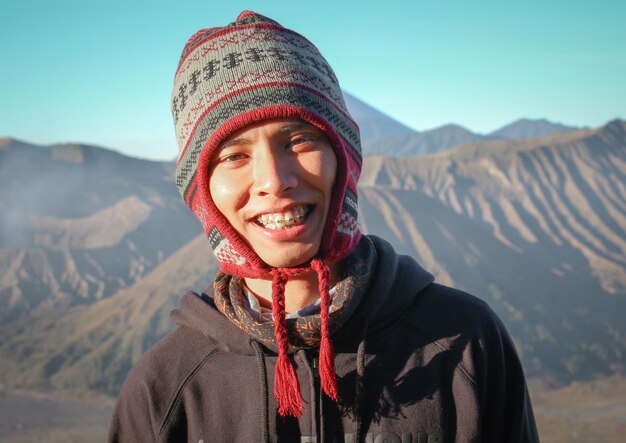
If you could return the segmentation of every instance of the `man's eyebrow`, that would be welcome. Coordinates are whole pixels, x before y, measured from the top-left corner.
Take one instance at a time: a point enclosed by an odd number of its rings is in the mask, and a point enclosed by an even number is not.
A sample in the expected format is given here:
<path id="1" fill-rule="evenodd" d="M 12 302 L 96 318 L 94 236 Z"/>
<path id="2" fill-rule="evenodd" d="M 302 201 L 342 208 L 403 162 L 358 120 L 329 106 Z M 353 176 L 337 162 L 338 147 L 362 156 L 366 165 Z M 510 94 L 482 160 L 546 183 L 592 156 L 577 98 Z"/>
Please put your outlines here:
<path id="1" fill-rule="evenodd" d="M 280 134 L 284 134 L 299 130 L 310 128 L 316 129 L 318 129 L 313 126 L 305 122 L 297 121 L 293 122 L 287 123 L 286 124 L 280 127 L 278 131 Z"/>
<path id="2" fill-rule="evenodd" d="M 305 129 L 309 129 L 318 130 L 316 127 L 308 123 L 301 121 L 295 121 L 282 125 L 278 130 L 278 134 L 283 135 L 292 132 Z M 231 146 L 235 146 L 249 144 L 250 140 L 245 137 L 236 137 L 219 145 L 217 149 L 219 150 L 227 148 Z"/>
<path id="3" fill-rule="evenodd" d="M 222 143 L 222 144 L 219 145 L 217 149 L 220 150 L 224 149 L 231 146 L 236 146 L 240 145 L 249 144 L 250 142 L 247 138 L 243 137 L 237 137 Z"/>

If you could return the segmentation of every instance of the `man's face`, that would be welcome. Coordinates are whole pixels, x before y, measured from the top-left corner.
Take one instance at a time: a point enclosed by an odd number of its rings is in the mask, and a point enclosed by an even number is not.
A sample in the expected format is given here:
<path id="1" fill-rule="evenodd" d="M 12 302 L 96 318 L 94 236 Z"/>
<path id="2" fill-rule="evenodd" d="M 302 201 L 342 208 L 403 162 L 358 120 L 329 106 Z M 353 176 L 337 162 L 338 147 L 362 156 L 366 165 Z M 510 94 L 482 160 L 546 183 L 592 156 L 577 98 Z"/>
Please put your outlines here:
<path id="1" fill-rule="evenodd" d="M 303 121 L 295 119 L 280 119 L 267 121 L 247 126 L 234 133 L 221 144 L 211 159 L 209 188 L 212 199 L 216 206 L 242 238 L 247 242 L 264 262 L 273 267 L 285 267 L 299 265 L 314 257 L 318 251 L 328 213 L 337 166 L 336 156 L 323 131 Z"/>

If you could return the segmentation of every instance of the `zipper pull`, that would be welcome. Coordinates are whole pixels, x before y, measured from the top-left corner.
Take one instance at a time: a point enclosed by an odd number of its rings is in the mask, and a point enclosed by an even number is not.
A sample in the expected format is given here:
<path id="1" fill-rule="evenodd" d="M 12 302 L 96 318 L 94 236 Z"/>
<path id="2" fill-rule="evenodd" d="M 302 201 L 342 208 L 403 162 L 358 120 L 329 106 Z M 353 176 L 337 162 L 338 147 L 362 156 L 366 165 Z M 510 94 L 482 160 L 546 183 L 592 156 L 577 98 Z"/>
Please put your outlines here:
<path id="1" fill-rule="evenodd" d="M 316 351 L 312 351 L 310 362 L 311 365 L 313 370 L 313 375 L 315 379 L 319 379 L 319 369 L 318 354 Z"/>

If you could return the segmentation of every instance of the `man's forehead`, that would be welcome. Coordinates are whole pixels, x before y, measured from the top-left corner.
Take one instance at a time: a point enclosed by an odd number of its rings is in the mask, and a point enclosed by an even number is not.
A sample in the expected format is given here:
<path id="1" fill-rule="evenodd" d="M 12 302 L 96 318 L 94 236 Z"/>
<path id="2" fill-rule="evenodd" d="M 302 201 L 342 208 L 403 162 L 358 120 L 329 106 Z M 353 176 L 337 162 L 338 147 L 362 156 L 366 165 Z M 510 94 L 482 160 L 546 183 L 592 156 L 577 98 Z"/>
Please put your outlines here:
<path id="1" fill-rule="evenodd" d="M 257 129 L 262 129 L 271 127 L 272 131 L 278 135 L 282 135 L 305 129 L 313 129 L 311 130 L 322 131 L 315 126 L 301 119 L 273 119 L 253 123 L 243 127 L 233 133 L 220 143 L 217 149 L 222 149 L 231 145 L 245 143 L 249 141 L 247 134 L 251 131 Z"/>

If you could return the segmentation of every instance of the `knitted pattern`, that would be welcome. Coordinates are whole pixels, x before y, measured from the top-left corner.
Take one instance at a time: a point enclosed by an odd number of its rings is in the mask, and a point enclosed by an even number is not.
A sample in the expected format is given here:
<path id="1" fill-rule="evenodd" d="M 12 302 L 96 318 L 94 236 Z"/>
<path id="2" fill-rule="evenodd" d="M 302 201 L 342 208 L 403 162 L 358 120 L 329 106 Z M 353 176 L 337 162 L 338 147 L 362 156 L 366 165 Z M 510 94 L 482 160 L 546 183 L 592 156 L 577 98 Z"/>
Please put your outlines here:
<path id="1" fill-rule="evenodd" d="M 334 149 L 337 160 L 337 175 L 318 258 L 334 261 L 345 257 L 354 249 L 361 235 L 357 225 L 357 195 L 356 184 L 360 175 L 362 159 L 358 126 L 349 115 L 336 77 L 332 69 L 314 45 L 301 35 L 283 27 L 271 19 L 249 11 L 243 11 L 235 22 L 221 28 L 204 29 L 193 35 L 184 47 L 175 77 L 171 103 L 179 149 L 179 155 L 176 172 L 176 183 L 185 201 L 203 225 L 223 272 L 246 277 L 259 277 L 272 271 L 236 232 L 215 206 L 209 193 L 208 172 L 210 157 L 221 142 L 235 131 L 255 122 L 278 118 L 299 118 L 316 126 L 325 132 Z"/>

